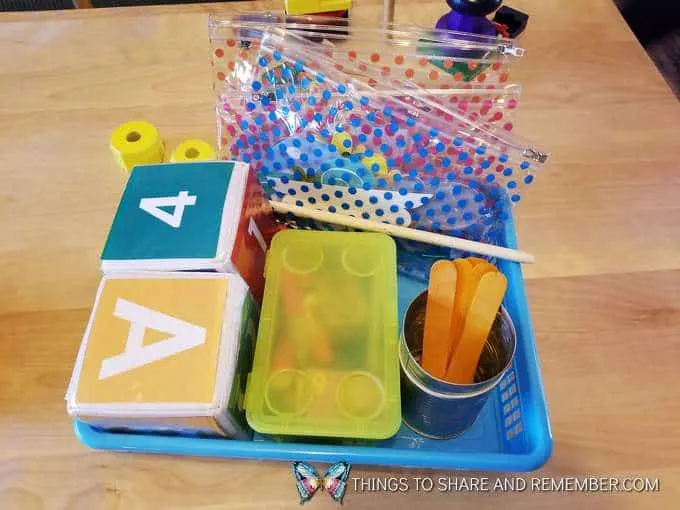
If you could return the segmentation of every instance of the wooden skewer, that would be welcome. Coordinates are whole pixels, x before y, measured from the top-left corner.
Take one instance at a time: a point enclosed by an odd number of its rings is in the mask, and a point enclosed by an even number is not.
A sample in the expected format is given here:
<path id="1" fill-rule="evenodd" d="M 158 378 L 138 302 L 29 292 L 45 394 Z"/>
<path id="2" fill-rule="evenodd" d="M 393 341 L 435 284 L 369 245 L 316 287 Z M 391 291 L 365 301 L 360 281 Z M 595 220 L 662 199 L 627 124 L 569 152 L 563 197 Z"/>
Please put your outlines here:
<path id="1" fill-rule="evenodd" d="M 534 263 L 534 255 L 517 250 L 440 234 L 384 223 L 367 220 L 340 214 L 287 204 L 279 201 L 271 201 L 272 209 L 279 213 L 291 213 L 295 215 L 320 221 L 358 229 L 384 233 L 397 237 L 422 242 L 428 244 L 446 247 L 521 263 Z"/>

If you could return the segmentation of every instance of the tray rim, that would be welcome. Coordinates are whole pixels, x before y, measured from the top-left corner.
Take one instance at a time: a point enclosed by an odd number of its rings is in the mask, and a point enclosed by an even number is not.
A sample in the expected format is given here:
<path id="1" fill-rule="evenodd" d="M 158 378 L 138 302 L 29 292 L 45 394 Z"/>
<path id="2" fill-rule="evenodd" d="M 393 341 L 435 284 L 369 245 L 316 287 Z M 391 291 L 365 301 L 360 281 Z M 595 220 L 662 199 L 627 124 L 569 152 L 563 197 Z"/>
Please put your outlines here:
<path id="1" fill-rule="evenodd" d="M 360 465 L 389 466 L 408 468 L 417 468 L 514 472 L 526 472 L 536 470 L 545 464 L 552 453 L 553 441 L 545 392 L 540 371 L 540 365 L 526 297 L 525 285 L 520 264 L 500 260 L 499 265 L 510 281 L 517 282 L 511 287 L 516 292 L 513 309 L 510 313 L 522 339 L 521 350 L 525 363 L 525 374 L 532 392 L 534 402 L 532 407 L 533 417 L 538 429 L 533 432 L 535 443 L 529 453 L 463 452 L 449 452 L 438 450 L 332 445 L 325 444 L 276 442 L 264 440 L 253 441 L 124 433 L 114 433 L 101 430 L 74 419 L 74 431 L 79 440 L 85 445 L 94 449 L 171 455 L 281 461 L 304 460 L 329 463 L 341 460 Z M 505 245 L 516 249 L 517 243 L 512 215 L 505 223 Z"/>

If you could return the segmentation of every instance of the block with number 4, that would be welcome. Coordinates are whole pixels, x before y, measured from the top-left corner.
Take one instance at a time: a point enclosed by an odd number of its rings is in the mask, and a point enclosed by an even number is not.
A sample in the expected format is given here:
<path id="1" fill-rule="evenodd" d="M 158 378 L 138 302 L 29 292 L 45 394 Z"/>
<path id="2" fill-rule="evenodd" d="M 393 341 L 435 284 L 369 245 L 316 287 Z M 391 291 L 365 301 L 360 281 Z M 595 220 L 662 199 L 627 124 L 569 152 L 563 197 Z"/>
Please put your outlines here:
<path id="1" fill-rule="evenodd" d="M 257 178 L 245 163 L 228 161 L 193 162 L 138 166 L 133 169 L 123 194 L 102 254 L 102 270 L 106 273 L 135 270 L 155 271 L 205 270 L 240 274 L 258 301 L 262 296 L 265 253 L 277 226 Z"/>
<path id="2" fill-rule="evenodd" d="M 67 395 L 67 406 L 70 416 L 103 428 L 157 432 L 170 431 L 183 433 L 248 438 L 251 433 L 246 421 L 243 402 L 246 379 L 250 370 L 257 327 L 258 309 L 241 278 L 232 274 L 184 272 L 142 272 L 107 275 L 102 279 L 78 355 Z"/>

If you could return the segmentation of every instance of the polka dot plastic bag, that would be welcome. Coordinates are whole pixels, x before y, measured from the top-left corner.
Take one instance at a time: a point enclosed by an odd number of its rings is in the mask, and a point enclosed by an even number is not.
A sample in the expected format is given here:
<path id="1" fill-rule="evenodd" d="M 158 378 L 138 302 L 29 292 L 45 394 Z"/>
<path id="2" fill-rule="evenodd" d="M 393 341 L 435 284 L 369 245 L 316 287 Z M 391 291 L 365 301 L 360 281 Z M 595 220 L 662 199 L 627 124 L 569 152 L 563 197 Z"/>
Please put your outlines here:
<path id="1" fill-rule="evenodd" d="M 271 198 L 309 207 L 493 243 L 501 243 L 502 223 L 509 218 L 509 206 L 521 200 L 520 190 L 530 185 L 546 158 L 546 154 L 500 129 L 491 129 L 434 103 L 427 112 L 400 97 L 375 94 L 375 90 L 332 66 L 324 66 L 317 55 L 291 45 L 282 46 L 280 38 L 268 35 L 258 44 L 256 57 L 249 62 L 251 75 L 250 89 L 233 93 L 217 104 L 224 156 L 239 158 L 253 165 Z M 447 250 L 402 243 L 402 255 L 441 257 L 452 256 Z"/>
<path id="2" fill-rule="evenodd" d="M 408 102 L 425 110 L 439 113 L 438 109 L 433 110 L 426 104 L 433 102 L 445 105 L 467 116 L 470 120 L 502 125 L 505 129 L 510 130 L 513 126 L 509 119 L 509 115 L 518 105 L 520 86 L 511 84 L 502 86 L 484 85 L 477 83 L 463 83 L 452 89 L 447 82 L 430 88 L 422 88 L 416 83 L 400 78 L 390 78 L 382 76 L 384 70 L 378 66 L 348 59 L 344 51 L 338 53 L 333 49 L 316 45 L 310 45 L 308 41 L 297 36 L 283 33 L 281 30 L 271 29 L 267 32 L 261 32 L 269 38 L 281 37 L 280 47 L 289 48 L 297 44 L 309 53 L 315 51 L 315 60 L 333 67 L 338 71 L 352 74 L 353 78 L 358 79 L 386 96 L 397 96 Z M 286 62 L 281 62 L 262 76 L 254 76 L 255 70 L 259 65 L 261 39 L 241 39 L 251 44 L 250 49 L 244 51 L 235 64 L 230 62 L 228 66 L 230 70 L 227 74 L 219 70 L 216 74 L 221 81 L 218 97 L 230 96 L 242 90 L 250 90 L 252 81 L 259 81 L 262 85 L 264 94 L 267 88 L 296 83 L 298 72 L 293 66 Z M 223 55 L 224 49 L 215 48 L 216 55 Z"/>
<path id="3" fill-rule="evenodd" d="M 509 84 L 509 69 L 512 62 L 524 53 L 509 40 L 442 30 L 416 30 L 412 27 L 403 28 L 377 29 L 354 23 L 349 26 L 342 26 L 343 20 L 320 21 L 314 17 L 287 17 L 285 22 L 277 22 L 281 17 L 266 13 L 250 13 L 231 16 L 210 16 L 211 58 L 215 91 L 220 92 L 226 80 L 232 84 L 247 77 L 252 61 L 251 51 L 257 52 L 262 35 L 272 32 L 284 33 L 291 38 L 303 37 L 308 47 L 333 52 L 333 58 L 347 59 L 360 67 L 376 66 L 382 79 L 366 78 L 378 82 L 385 82 L 385 78 L 404 80 L 417 86 L 431 88 L 458 88 L 465 84 L 473 84 L 482 87 L 505 86 Z"/>
<path id="4" fill-rule="evenodd" d="M 348 51 L 336 47 L 316 46 L 310 47 L 305 39 L 295 34 L 282 33 L 283 47 L 290 47 L 293 43 L 308 50 L 316 50 L 317 61 L 362 81 L 375 90 L 374 94 L 380 92 L 387 97 L 395 96 L 426 111 L 440 112 L 439 108 L 432 111 L 426 104 L 434 102 L 455 110 L 472 120 L 501 125 L 507 130 L 511 130 L 513 126 L 508 117 L 517 107 L 521 88 L 518 84 L 495 85 L 478 83 L 477 81 L 460 83 L 453 89 L 448 82 L 437 82 L 438 70 L 427 70 L 424 59 L 419 59 L 418 73 L 428 73 L 431 80 L 428 84 L 421 81 L 413 81 L 392 73 L 389 66 L 379 64 L 386 58 L 375 51 L 367 60 L 361 60 L 354 51 Z M 471 67 L 479 64 L 470 62 Z M 491 66 L 501 65 L 499 61 Z"/>
<path id="5" fill-rule="evenodd" d="M 476 43 L 501 44 L 510 48 L 515 47 L 513 40 L 498 35 L 492 36 L 441 29 L 424 28 L 419 26 L 393 23 L 382 24 L 378 29 L 374 23 L 368 23 L 358 19 L 342 18 L 318 15 L 288 15 L 281 12 L 257 12 L 249 11 L 232 13 L 211 13 L 209 17 L 209 23 L 211 31 L 218 31 L 235 27 L 240 29 L 247 28 L 254 32 L 265 26 L 276 26 L 290 32 L 308 35 L 311 40 L 318 41 L 324 39 L 336 39 L 340 36 L 352 36 L 375 37 L 386 36 L 394 39 L 433 42 L 465 41 L 469 43 Z"/>

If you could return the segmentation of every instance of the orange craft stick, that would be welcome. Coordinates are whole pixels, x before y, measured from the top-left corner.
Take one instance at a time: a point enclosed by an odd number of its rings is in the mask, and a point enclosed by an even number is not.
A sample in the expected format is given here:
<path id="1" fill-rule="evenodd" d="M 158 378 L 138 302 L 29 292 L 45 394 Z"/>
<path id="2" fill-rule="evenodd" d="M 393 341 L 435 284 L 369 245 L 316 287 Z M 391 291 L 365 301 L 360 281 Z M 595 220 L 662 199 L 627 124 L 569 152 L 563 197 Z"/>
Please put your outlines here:
<path id="1" fill-rule="evenodd" d="M 293 342 L 286 336 L 281 336 L 278 340 L 276 348 L 276 353 L 272 361 L 271 372 L 273 373 L 280 370 L 296 368 L 296 355 Z"/>
<path id="2" fill-rule="evenodd" d="M 312 354 L 313 358 L 317 365 L 322 366 L 329 366 L 333 360 L 332 340 L 329 334 L 325 329 L 318 325 L 318 322 L 312 317 L 308 315 L 308 325 L 312 325 L 310 329 L 314 331 L 313 335 L 315 339 L 314 341 Z"/>
<path id="3" fill-rule="evenodd" d="M 307 351 L 311 352 L 311 356 L 315 366 L 325 366 L 329 364 L 333 361 L 333 344 L 332 339 L 327 327 L 316 317 L 314 310 L 318 308 L 318 295 L 313 292 L 303 297 L 303 310 L 299 318 L 301 333 L 304 338 L 299 339 L 306 344 Z"/>
<path id="4" fill-rule="evenodd" d="M 507 281 L 504 275 L 497 271 L 482 275 L 474 297 L 470 305 L 456 350 L 453 354 L 452 359 L 446 374 L 446 380 L 453 383 L 462 384 L 469 384 L 473 382 L 480 356 L 490 332 L 497 313 L 501 305 L 507 286 Z"/>
<path id="5" fill-rule="evenodd" d="M 477 265 L 482 263 L 486 263 L 486 261 L 480 258 L 474 257 L 469 257 L 465 259 L 463 259 L 470 262 L 472 266 L 473 267 L 477 266 Z"/>
<path id="6" fill-rule="evenodd" d="M 477 259 L 480 261 L 476 264 L 479 265 L 481 265 L 487 268 L 488 271 L 499 271 L 497 267 L 484 260 Z"/>
<path id="7" fill-rule="evenodd" d="M 474 268 L 480 265 L 483 265 L 491 270 L 497 271 L 498 269 L 497 267 L 485 260 L 477 257 L 469 257 L 460 260 L 466 260 L 470 262 L 473 268 Z"/>
<path id="8" fill-rule="evenodd" d="M 455 307 L 450 330 L 450 348 L 446 366 L 450 366 L 450 361 L 457 347 L 469 307 L 476 291 L 481 277 L 488 272 L 495 271 L 494 267 L 479 259 L 474 260 L 469 259 L 458 259 L 453 262 L 458 269 L 458 283 L 456 289 Z"/>
<path id="9" fill-rule="evenodd" d="M 279 297 L 283 313 L 289 316 L 296 316 L 302 313 L 304 293 L 301 283 L 305 278 L 285 271 L 281 274 Z"/>
<path id="10" fill-rule="evenodd" d="M 422 359 L 421 363 L 424 370 L 434 377 L 442 379 L 445 375 L 449 357 L 450 339 L 450 329 L 452 322 L 457 275 L 457 270 L 452 262 L 442 260 L 434 263 L 430 272 L 425 318 Z"/>

